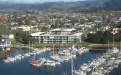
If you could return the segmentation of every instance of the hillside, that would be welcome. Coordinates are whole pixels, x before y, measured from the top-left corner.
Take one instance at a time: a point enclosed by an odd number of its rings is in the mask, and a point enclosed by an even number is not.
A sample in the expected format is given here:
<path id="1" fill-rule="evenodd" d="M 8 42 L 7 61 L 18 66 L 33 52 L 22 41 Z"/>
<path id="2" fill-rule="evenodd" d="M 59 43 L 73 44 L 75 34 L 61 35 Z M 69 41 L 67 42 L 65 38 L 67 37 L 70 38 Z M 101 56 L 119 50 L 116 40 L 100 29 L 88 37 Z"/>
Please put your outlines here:
<path id="1" fill-rule="evenodd" d="M 34 4 L 18 3 L 7 2 L 1 1 L 0 2 L 0 9 L 7 9 L 22 10 L 30 10 L 34 9 L 35 11 L 35 9 L 40 10 L 49 11 L 47 10 L 51 11 L 55 10 L 56 11 L 63 11 L 61 10 L 65 11 L 63 10 L 69 11 L 67 10 L 76 11 L 110 11 L 121 10 L 121 0 L 88 0 L 90 1 L 86 1 L 70 2 L 46 2 L 41 4 L 37 3 L 36 5 L 36 3 Z"/>

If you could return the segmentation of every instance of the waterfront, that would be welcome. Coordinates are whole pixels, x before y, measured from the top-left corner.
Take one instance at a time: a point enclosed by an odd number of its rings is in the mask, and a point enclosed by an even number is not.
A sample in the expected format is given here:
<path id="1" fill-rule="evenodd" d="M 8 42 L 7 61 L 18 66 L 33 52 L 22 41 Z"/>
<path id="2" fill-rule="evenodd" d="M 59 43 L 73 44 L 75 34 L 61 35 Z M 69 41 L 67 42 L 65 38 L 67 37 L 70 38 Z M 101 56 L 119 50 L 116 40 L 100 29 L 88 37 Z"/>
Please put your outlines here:
<path id="1" fill-rule="evenodd" d="M 52 67 L 42 66 L 38 68 L 35 68 L 29 65 L 29 61 L 31 61 L 33 57 L 31 56 L 32 57 L 22 59 L 22 60 L 17 61 L 13 63 L 6 64 L 1 61 L 3 60 L 0 60 L 0 68 L 1 66 L 0 71 L 0 75 L 71 75 L 71 60 L 70 60 L 67 62 L 60 63 L 62 64 L 60 66 Z M 79 66 L 80 65 L 84 64 L 82 63 L 87 63 L 87 62 L 92 60 L 93 59 L 97 58 L 99 56 L 103 56 L 101 55 L 105 52 L 103 51 L 90 51 L 88 52 L 87 52 L 82 55 L 78 56 L 74 59 L 73 58 L 74 63 L 74 67 L 76 70 Z M 41 57 L 45 57 L 45 58 L 49 56 L 50 54 L 49 52 L 45 52 L 45 53 L 40 54 L 36 56 L 36 60 L 37 59 Z M 120 65 L 118 68 L 114 69 L 110 75 L 115 75 L 113 74 L 120 75 Z M 17 50 L 20 51 L 22 50 Z"/>

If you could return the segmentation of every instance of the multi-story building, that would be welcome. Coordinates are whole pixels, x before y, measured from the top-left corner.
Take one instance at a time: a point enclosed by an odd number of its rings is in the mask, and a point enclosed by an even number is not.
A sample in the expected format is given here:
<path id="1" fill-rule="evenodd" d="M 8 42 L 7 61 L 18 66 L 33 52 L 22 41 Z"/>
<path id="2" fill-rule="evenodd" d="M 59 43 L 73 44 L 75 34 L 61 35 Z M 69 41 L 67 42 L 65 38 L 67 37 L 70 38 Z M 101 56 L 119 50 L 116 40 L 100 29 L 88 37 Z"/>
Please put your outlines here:
<path id="1" fill-rule="evenodd" d="M 36 42 L 39 43 L 74 43 L 81 42 L 81 37 L 83 33 L 78 33 L 78 30 L 74 29 L 53 29 L 47 32 L 48 33 L 42 32 L 38 32 L 30 34 L 30 38 L 36 39 Z"/>

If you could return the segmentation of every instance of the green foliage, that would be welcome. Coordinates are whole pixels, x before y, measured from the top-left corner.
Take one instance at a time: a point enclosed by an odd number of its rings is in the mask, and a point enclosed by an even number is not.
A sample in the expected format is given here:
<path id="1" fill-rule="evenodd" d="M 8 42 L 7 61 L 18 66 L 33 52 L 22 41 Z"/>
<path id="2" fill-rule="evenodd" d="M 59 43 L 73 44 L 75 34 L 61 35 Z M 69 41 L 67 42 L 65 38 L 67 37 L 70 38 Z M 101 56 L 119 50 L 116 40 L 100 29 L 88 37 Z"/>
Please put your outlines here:
<path id="1" fill-rule="evenodd" d="M 121 32 L 120 32 L 116 34 L 115 37 L 116 41 L 121 41 Z"/>
<path id="2" fill-rule="evenodd" d="M 106 37 L 102 37 L 104 38 L 101 38 L 100 42 L 101 44 L 105 44 L 108 43 L 108 39 Z"/>
<path id="3" fill-rule="evenodd" d="M 107 40 L 112 41 L 113 39 L 113 34 L 109 31 L 105 31 L 103 35 L 103 36 L 107 38 Z"/>
<path id="4" fill-rule="evenodd" d="M 55 24 L 55 28 L 59 28 L 59 25 L 57 24 Z"/>
<path id="5" fill-rule="evenodd" d="M 112 41 L 113 37 L 113 34 L 111 32 L 107 31 L 103 32 L 104 31 L 98 31 L 97 33 L 93 34 L 89 34 L 87 35 L 88 39 L 87 37 L 86 41 L 95 43 L 99 43 L 104 44 L 108 42 L 108 41 Z"/>
<path id="6" fill-rule="evenodd" d="M 23 23 L 22 24 L 22 19 L 19 19 L 18 21 L 18 25 L 22 25 Z"/>
<path id="7" fill-rule="evenodd" d="M 88 38 L 87 37 L 84 33 L 82 36 L 82 40 L 84 41 Z"/>
<path id="8" fill-rule="evenodd" d="M 116 25 L 116 28 L 121 28 L 121 22 L 117 22 L 119 23 Z"/>
<path id="9" fill-rule="evenodd" d="M 15 36 L 16 41 L 24 44 L 28 44 L 29 43 L 29 39 L 27 34 L 23 33 L 16 33 Z"/>
<path id="10" fill-rule="evenodd" d="M 32 25 L 32 20 L 28 18 L 27 20 L 26 18 L 26 23 L 25 21 L 26 25 Z"/>
<path id="11" fill-rule="evenodd" d="M 44 32 L 48 31 L 50 29 L 47 27 L 41 27 L 41 31 Z"/>
<path id="12" fill-rule="evenodd" d="M 32 38 L 29 39 L 30 43 L 33 43 L 33 45 L 36 41 L 36 39 Z"/>
<path id="13" fill-rule="evenodd" d="M 0 48 L 0 52 L 4 51 L 2 50 L 4 49 Z"/>

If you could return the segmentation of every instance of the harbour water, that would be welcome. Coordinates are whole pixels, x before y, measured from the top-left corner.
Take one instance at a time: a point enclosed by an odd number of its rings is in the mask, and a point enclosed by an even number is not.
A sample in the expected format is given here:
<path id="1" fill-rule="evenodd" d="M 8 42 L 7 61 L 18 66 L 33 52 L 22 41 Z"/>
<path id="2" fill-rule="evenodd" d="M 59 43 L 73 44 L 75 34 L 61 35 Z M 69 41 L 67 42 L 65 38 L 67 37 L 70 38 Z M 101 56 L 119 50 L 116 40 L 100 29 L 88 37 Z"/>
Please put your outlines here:
<path id="1" fill-rule="evenodd" d="M 0 75 L 71 75 L 71 60 L 70 60 L 66 62 L 61 63 L 61 65 L 55 67 L 51 67 L 43 66 L 36 68 L 29 65 L 29 60 L 30 62 L 33 58 L 33 56 L 30 56 L 32 57 L 21 59 L 23 60 L 15 61 L 17 62 L 6 64 L 2 62 L 4 61 L 0 60 Z M 92 60 L 93 59 L 98 58 L 96 57 L 103 56 L 101 55 L 105 52 L 103 51 L 90 51 L 88 52 L 87 52 L 82 55 L 78 56 L 74 59 L 73 60 L 74 64 L 74 68 L 76 69 L 81 65 L 84 63 L 88 63 L 87 62 Z M 121 67 L 119 64 L 118 68 L 114 69 L 110 74 L 111 75 L 121 75 L 120 73 L 121 71 L 120 69 Z M 35 57 L 35 59 L 37 59 L 41 57 L 47 58 L 50 54 L 50 52 L 46 52 L 41 54 L 40 54 Z M 22 50 L 17 50 L 20 51 Z"/>

